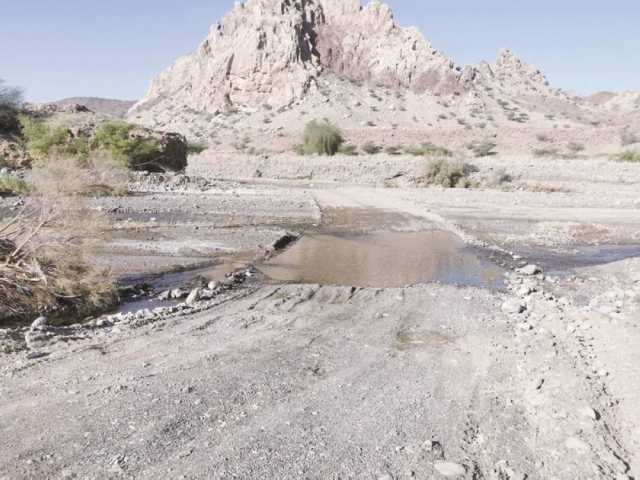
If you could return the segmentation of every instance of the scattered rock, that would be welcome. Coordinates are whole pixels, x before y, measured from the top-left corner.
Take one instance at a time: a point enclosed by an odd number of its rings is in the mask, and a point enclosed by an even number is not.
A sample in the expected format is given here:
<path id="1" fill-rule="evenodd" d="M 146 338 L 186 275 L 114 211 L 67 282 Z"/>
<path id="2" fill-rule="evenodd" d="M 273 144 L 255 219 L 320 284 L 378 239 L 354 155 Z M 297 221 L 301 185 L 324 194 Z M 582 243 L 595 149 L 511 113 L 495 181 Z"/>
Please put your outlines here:
<path id="1" fill-rule="evenodd" d="M 173 293 L 169 290 L 163 292 L 156 298 L 161 301 L 166 301 L 170 299 L 171 297 L 171 293 Z"/>
<path id="2" fill-rule="evenodd" d="M 542 271 L 537 265 L 531 264 L 529 264 L 519 269 L 518 268 L 518 272 L 524 275 L 532 276 L 543 272 Z"/>

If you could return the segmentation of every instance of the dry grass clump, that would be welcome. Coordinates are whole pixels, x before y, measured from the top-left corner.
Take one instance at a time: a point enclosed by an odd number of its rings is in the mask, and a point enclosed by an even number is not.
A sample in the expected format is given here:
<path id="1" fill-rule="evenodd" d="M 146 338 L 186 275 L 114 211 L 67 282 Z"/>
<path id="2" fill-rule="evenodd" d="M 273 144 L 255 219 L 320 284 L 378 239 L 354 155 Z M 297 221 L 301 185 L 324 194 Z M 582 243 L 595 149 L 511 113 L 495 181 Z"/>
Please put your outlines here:
<path id="1" fill-rule="evenodd" d="M 459 161 L 443 159 L 433 159 L 428 162 L 425 168 L 424 175 L 418 179 L 420 184 L 429 185 L 435 185 L 447 188 L 469 188 L 474 185 L 469 176 L 478 169 L 472 165 Z"/>
<path id="2" fill-rule="evenodd" d="M 640 151 L 628 150 L 614 155 L 613 154 L 612 159 L 619 162 L 623 162 L 640 163 Z"/>
<path id="3" fill-rule="evenodd" d="M 50 158 L 34 167 L 32 178 L 32 191 L 25 208 L 13 217 L 0 222 L 0 321 L 14 319 L 28 319 L 41 314 L 88 315 L 103 311 L 117 303 L 118 298 L 116 282 L 109 273 L 94 268 L 86 259 L 86 254 L 98 240 L 107 226 L 106 218 L 86 206 L 86 197 L 106 188 L 111 195 L 115 180 L 121 171 L 110 164 L 114 160 L 102 155 L 89 157 L 86 168 L 79 168 L 76 158 Z"/>
<path id="4" fill-rule="evenodd" d="M 358 150 L 356 145 L 348 144 L 342 144 L 339 149 L 338 153 L 349 156 L 358 156 Z"/>
<path id="5" fill-rule="evenodd" d="M 449 149 L 434 144 L 430 142 L 426 142 L 416 146 L 409 146 L 404 148 L 405 153 L 411 155 L 417 156 L 436 157 L 450 157 L 454 154 Z"/>
<path id="6" fill-rule="evenodd" d="M 305 128 L 303 133 L 302 144 L 295 147 L 296 152 L 306 155 L 315 154 L 332 156 L 339 152 L 341 146 L 344 142 L 343 136 L 340 130 L 328 121 L 319 122 L 315 120 L 308 123 Z"/>
<path id="7" fill-rule="evenodd" d="M 40 162 L 34 166 L 32 178 L 35 192 L 44 198 L 50 198 L 72 196 L 89 196 L 93 197 L 106 196 L 123 196 L 128 194 L 127 183 L 130 177 L 129 171 L 117 160 L 104 151 L 98 151 L 93 153 L 85 160 L 80 162 L 75 158 L 71 158 L 56 154 L 51 155 L 46 161 Z"/>
<path id="8" fill-rule="evenodd" d="M 375 155 L 379 153 L 383 150 L 383 147 L 372 142 L 367 142 L 361 147 L 363 152 L 370 155 Z"/>
<path id="9" fill-rule="evenodd" d="M 482 141 L 474 141 L 468 144 L 467 145 L 467 149 L 471 150 L 475 157 L 479 158 L 484 157 L 493 156 L 497 155 L 496 149 L 497 145 L 496 143 L 488 140 Z"/>
<path id="10" fill-rule="evenodd" d="M 556 148 L 538 148 L 533 150 L 533 154 L 535 157 L 542 158 L 551 158 L 558 157 L 561 155 L 560 151 Z"/>
<path id="11" fill-rule="evenodd" d="M 30 188 L 26 182 L 19 178 L 9 174 L 0 174 L 0 196 L 11 196 L 24 195 L 30 192 Z"/>
<path id="12" fill-rule="evenodd" d="M 50 205 L 50 199 L 42 199 L 39 205 L 28 211 L 24 210 L 0 224 L 0 321 L 25 319 L 30 320 L 37 315 L 55 313 L 70 313 L 86 315 L 105 310 L 118 302 L 116 283 L 107 272 L 95 270 L 84 258 L 87 236 L 99 223 L 86 211 L 61 208 L 61 203 Z"/>

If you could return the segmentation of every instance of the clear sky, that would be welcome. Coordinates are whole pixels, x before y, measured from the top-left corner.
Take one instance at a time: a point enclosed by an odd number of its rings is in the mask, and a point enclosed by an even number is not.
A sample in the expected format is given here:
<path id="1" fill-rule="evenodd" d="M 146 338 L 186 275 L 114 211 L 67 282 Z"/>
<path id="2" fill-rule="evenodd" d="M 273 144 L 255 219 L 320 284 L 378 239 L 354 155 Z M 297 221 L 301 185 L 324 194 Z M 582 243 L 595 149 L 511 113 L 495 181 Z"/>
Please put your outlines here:
<path id="1" fill-rule="evenodd" d="M 27 100 L 46 101 L 72 96 L 96 96 L 135 100 L 144 94 L 152 77 L 172 63 L 174 59 L 195 49 L 213 24 L 234 4 L 232 0 L 6 0 L 1 8 L 0 49 L 0 78 L 25 89 Z M 459 65 L 494 59 L 501 48 L 509 47 L 524 60 L 535 64 L 545 72 L 553 85 L 582 94 L 603 90 L 640 90 L 640 0 L 474 0 L 442 1 L 386 0 L 394 9 L 399 24 L 417 26 L 436 48 L 451 56 Z"/>

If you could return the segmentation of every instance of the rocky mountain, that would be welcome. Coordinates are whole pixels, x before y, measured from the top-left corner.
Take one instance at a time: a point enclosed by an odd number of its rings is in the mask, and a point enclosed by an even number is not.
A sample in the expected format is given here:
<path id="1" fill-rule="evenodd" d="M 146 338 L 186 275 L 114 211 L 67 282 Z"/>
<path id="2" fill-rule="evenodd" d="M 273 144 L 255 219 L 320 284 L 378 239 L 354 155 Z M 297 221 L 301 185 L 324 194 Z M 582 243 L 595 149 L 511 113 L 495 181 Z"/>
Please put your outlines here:
<path id="1" fill-rule="evenodd" d="M 417 29 L 397 26 L 390 8 L 376 0 L 365 6 L 358 0 L 249 0 L 235 6 L 211 31 L 195 52 L 181 59 L 154 79 L 146 96 L 131 109 L 128 119 L 157 128 L 175 130 L 189 136 L 221 144 L 237 142 L 241 130 L 277 143 L 284 131 L 299 127 L 307 119 L 326 117 L 366 138 L 398 137 L 397 131 L 437 131 L 442 134 L 487 136 L 490 130 L 519 129 L 530 133 L 531 128 L 557 129 L 561 120 L 565 129 L 606 123 L 600 118 L 602 106 L 552 87 L 538 68 L 523 61 L 509 50 L 502 51 L 495 62 L 462 67 L 432 46 Z M 615 106 L 616 99 L 626 104 L 633 100 L 617 97 L 604 103 Z M 614 115 L 611 121 L 617 125 L 625 119 Z"/>
<path id="2" fill-rule="evenodd" d="M 80 105 L 85 107 L 94 112 L 119 118 L 124 118 L 129 110 L 136 102 L 132 101 L 121 100 L 92 97 L 71 97 L 51 103 L 58 106 L 65 107 L 76 105 Z"/>

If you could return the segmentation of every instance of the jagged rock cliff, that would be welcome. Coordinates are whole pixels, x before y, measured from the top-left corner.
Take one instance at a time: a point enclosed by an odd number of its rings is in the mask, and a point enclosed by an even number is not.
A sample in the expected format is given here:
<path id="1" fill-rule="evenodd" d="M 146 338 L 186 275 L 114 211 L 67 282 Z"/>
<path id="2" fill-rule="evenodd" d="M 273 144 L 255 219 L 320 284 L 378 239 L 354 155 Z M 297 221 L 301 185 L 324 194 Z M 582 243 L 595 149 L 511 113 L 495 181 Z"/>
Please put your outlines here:
<path id="1" fill-rule="evenodd" d="M 294 135 L 284 133 L 300 128 L 313 118 L 328 118 L 356 134 L 357 141 L 419 141 L 430 131 L 452 142 L 469 143 L 465 140 L 499 135 L 518 150 L 532 128 L 557 131 L 561 119 L 564 131 L 575 130 L 574 138 L 583 141 L 579 129 L 608 124 L 613 131 L 629 123 L 640 123 L 640 111 L 629 95 L 610 97 L 603 106 L 552 87 L 539 69 L 522 61 L 510 50 L 502 51 L 495 62 L 461 67 L 435 48 L 416 29 L 397 26 L 390 7 L 375 0 L 364 7 L 359 0 L 250 0 L 243 4 L 239 3 L 216 25 L 195 52 L 181 59 L 154 79 L 148 93 L 128 114 L 130 120 L 150 127 L 175 131 L 210 144 L 231 146 L 236 150 L 245 151 L 248 136 L 260 138 L 259 144 L 274 149 L 288 149 Z M 521 130 L 519 135 L 511 135 L 511 130 Z M 598 134 L 598 140 L 611 136 Z"/>
<path id="2" fill-rule="evenodd" d="M 451 60 L 433 48 L 416 29 L 398 27 L 388 6 L 374 2 L 363 8 L 358 0 L 251 0 L 244 4 L 238 3 L 223 20 L 212 28 L 207 38 L 194 53 L 179 60 L 154 80 L 148 93 L 133 109 L 138 111 L 180 105 L 202 112 L 212 113 L 236 104 L 252 105 L 266 102 L 276 107 L 287 105 L 316 88 L 318 76 L 330 72 L 353 81 L 365 81 L 380 85 L 449 94 L 463 89 L 462 72 Z"/>

